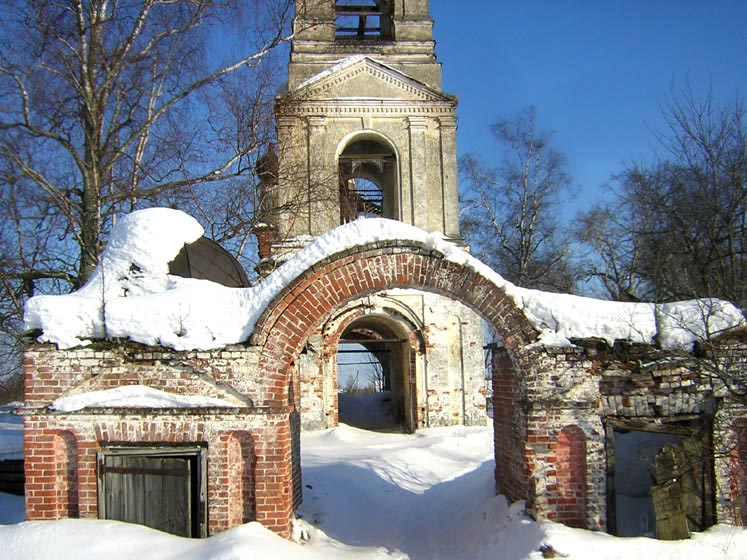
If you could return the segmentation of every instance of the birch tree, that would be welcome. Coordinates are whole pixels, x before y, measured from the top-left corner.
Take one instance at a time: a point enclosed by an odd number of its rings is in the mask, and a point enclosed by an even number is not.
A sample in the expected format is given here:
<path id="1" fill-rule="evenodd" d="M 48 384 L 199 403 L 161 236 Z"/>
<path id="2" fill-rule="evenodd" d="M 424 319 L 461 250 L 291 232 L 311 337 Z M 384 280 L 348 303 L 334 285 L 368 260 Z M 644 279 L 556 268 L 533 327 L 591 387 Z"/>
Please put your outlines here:
<path id="1" fill-rule="evenodd" d="M 536 129 L 536 110 L 530 107 L 513 119 L 502 120 L 490 127 L 501 150 L 499 164 L 493 168 L 471 154 L 460 159 L 460 169 L 462 180 L 462 229 L 475 254 L 509 280 L 521 286 L 556 291 L 571 291 L 574 281 L 567 235 L 561 227 L 557 212 L 563 197 L 571 194 L 571 181 L 564 155 L 550 146 L 551 134 Z"/>
<path id="2" fill-rule="evenodd" d="M 674 94 L 663 110 L 667 128 L 655 134 L 657 153 L 647 161 L 629 163 L 615 178 L 612 198 L 582 219 L 581 237 L 593 250 L 588 269 L 590 276 L 603 279 L 608 295 L 615 299 L 642 299 L 662 302 L 699 297 L 715 297 L 732 301 L 743 309 L 747 308 L 747 167 L 747 113 L 739 96 L 724 104 L 717 103 L 711 94 L 698 99 L 687 86 Z M 601 214 L 615 219 L 600 220 Z"/>
<path id="3" fill-rule="evenodd" d="M 8 347 L 20 327 L 20 315 L 25 299 L 37 292 L 68 291 L 83 284 L 95 269 L 103 242 L 117 214 L 156 204 L 174 205 L 204 212 L 203 223 L 218 217 L 228 222 L 224 229 L 246 239 L 246 216 L 252 214 L 255 198 L 254 162 L 273 134 L 271 104 L 283 79 L 276 50 L 287 38 L 292 0 L 25 0 L 0 0 L 4 12 L 0 27 L 4 45 L 0 52 L 0 221 L 0 327 Z M 237 217 L 220 216 L 226 200 L 243 200 L 241 228 L 236 226 Z"/>

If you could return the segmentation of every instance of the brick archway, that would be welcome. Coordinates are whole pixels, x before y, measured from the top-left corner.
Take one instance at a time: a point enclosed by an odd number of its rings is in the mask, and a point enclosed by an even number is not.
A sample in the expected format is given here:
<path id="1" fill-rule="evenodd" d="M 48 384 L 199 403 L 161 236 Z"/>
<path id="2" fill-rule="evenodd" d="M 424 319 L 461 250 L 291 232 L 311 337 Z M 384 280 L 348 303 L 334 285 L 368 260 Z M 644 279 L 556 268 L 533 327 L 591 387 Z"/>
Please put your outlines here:
<path id="1" fill-rule="evenodd" d="M 355 323 L 368 322 L 368 327 L 380 334 L 383 332 L 391 334 L 387 338 L 399 338 L 408 342 L 397 345 L 399 349 L 399 364 L 394 370 L 399 371 L 398 384 L 390 389 L 400 394 L 402 398 L 397 409 L 402 415 L 399 425 L 409 432 L 414 432 L 418 426 L 416 386 L 422 383 L 423 367 L 418 368 L 415 363 L 424 356 L 423 324 L 415 317 L 408 317 L 403 313 L 410 310 L 401 304 L 395 306 L 396 300 L 378 301 L 376 306 L 372 308 L 364 305 L 356 305 L 357 301 L 352 302 L 353 307 L 342 306 L 342 310 L 337 309 L 323 327 L 323 354 L 332 366 L 326 373 L 332 375 L 334 388 L 331 396 L 335 403 L 329 415 L 333 418 L 333 425 L 337 426 L 340 416 L 340 408 L 337 396 L 338 390 L 338 346 L 344 333 Z"/>
<path id="2" fill-rule="evenodd" d="M 382 241 L 355 247 L 320 261 L 301 274 L 284 289 L 266 309 L 257 322 L 251 342 L 263 349 L 259 366 L 267 382 L 266 405 L 276 407 L 294 406 L 290 384 L 294 361 L 303 348 L 310 333 L 333 313 L 340 305 L 358 297 L 386 288 L 414 288 L 436 293 L 458 301 L 471 308 L 497 329 L 509 349 L 520 347 L 535 340 L 538 334 L 505 291 L 479 272 L 470 267 L 447 260 L 440 254 L 417 242 Z"/>

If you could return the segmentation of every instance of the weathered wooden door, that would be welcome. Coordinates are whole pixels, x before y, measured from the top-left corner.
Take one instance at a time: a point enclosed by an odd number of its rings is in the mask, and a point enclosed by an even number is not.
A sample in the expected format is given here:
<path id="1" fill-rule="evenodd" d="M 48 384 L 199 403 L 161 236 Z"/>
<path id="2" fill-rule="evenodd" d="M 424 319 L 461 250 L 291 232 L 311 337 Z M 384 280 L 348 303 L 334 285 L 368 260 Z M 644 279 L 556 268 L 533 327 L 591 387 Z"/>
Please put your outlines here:
<path id="1" fill-rule="evenodd" d="M 173 534 L 187 537 L 199 536 L 199 523 L 196 518 L 198 510 L 196 506 L 199 499 L 195 494 L 198 473 L 196 457 L 187 455 L 181 456 L 137 454 L 103 454 L 99 461 L 99 474 L 101 486 L 100 505 L 104 518 L 140 524 Z"/>
<path id="2" fill-rule="evenodd" d="M 708 498 L 708 472 L 704 460 L 704 444 L 701 433 L 682 440 L 677 444 L 665 447 L 656 455 L 654 469 L 657 485 L 652 487 L 652 495 L 656 512 L 657 530 L 657 538 L 664 540 L 688 539 L 691 531 L 701 531 L 709 525 Z"/>

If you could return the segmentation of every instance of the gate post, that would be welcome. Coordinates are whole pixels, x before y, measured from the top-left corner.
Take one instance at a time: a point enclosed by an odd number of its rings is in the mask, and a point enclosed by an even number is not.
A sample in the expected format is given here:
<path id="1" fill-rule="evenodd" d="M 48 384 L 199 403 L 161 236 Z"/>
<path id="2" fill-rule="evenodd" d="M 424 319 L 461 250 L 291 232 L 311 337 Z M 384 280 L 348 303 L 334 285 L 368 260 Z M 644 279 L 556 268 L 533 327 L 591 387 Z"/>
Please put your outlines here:
<path id="1" fill-rule="evenodd" d="M 274 421 L 268 418 L 267 426 L 262 430 L 263 436 L 257 446 L 255 474 L 256 511 L 256 520 L 283 537 L 288 539 L 291 534 L 291 522 L 293 514 L 293 490 L 292 445 L 290 416 L 287 412 L 283 414 L 277 414 Z"/>

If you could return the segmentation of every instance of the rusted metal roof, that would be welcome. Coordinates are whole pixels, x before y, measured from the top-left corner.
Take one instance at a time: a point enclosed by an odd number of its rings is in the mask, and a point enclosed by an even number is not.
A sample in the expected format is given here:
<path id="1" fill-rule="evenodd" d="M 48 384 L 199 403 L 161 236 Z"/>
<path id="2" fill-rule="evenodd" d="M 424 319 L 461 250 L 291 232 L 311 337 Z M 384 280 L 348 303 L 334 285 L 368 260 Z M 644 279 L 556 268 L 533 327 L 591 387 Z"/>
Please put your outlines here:
<path id="1" fill-rule="evenodd" d="M 210 280 L 228 287 L 249 287 L 250 283 L 245 271 L 236 258 L 217 243 L 204 236 L 192 243 L 184 245 L 179 253 L 169 264 L 169 273 L 180 277 Z"/>

